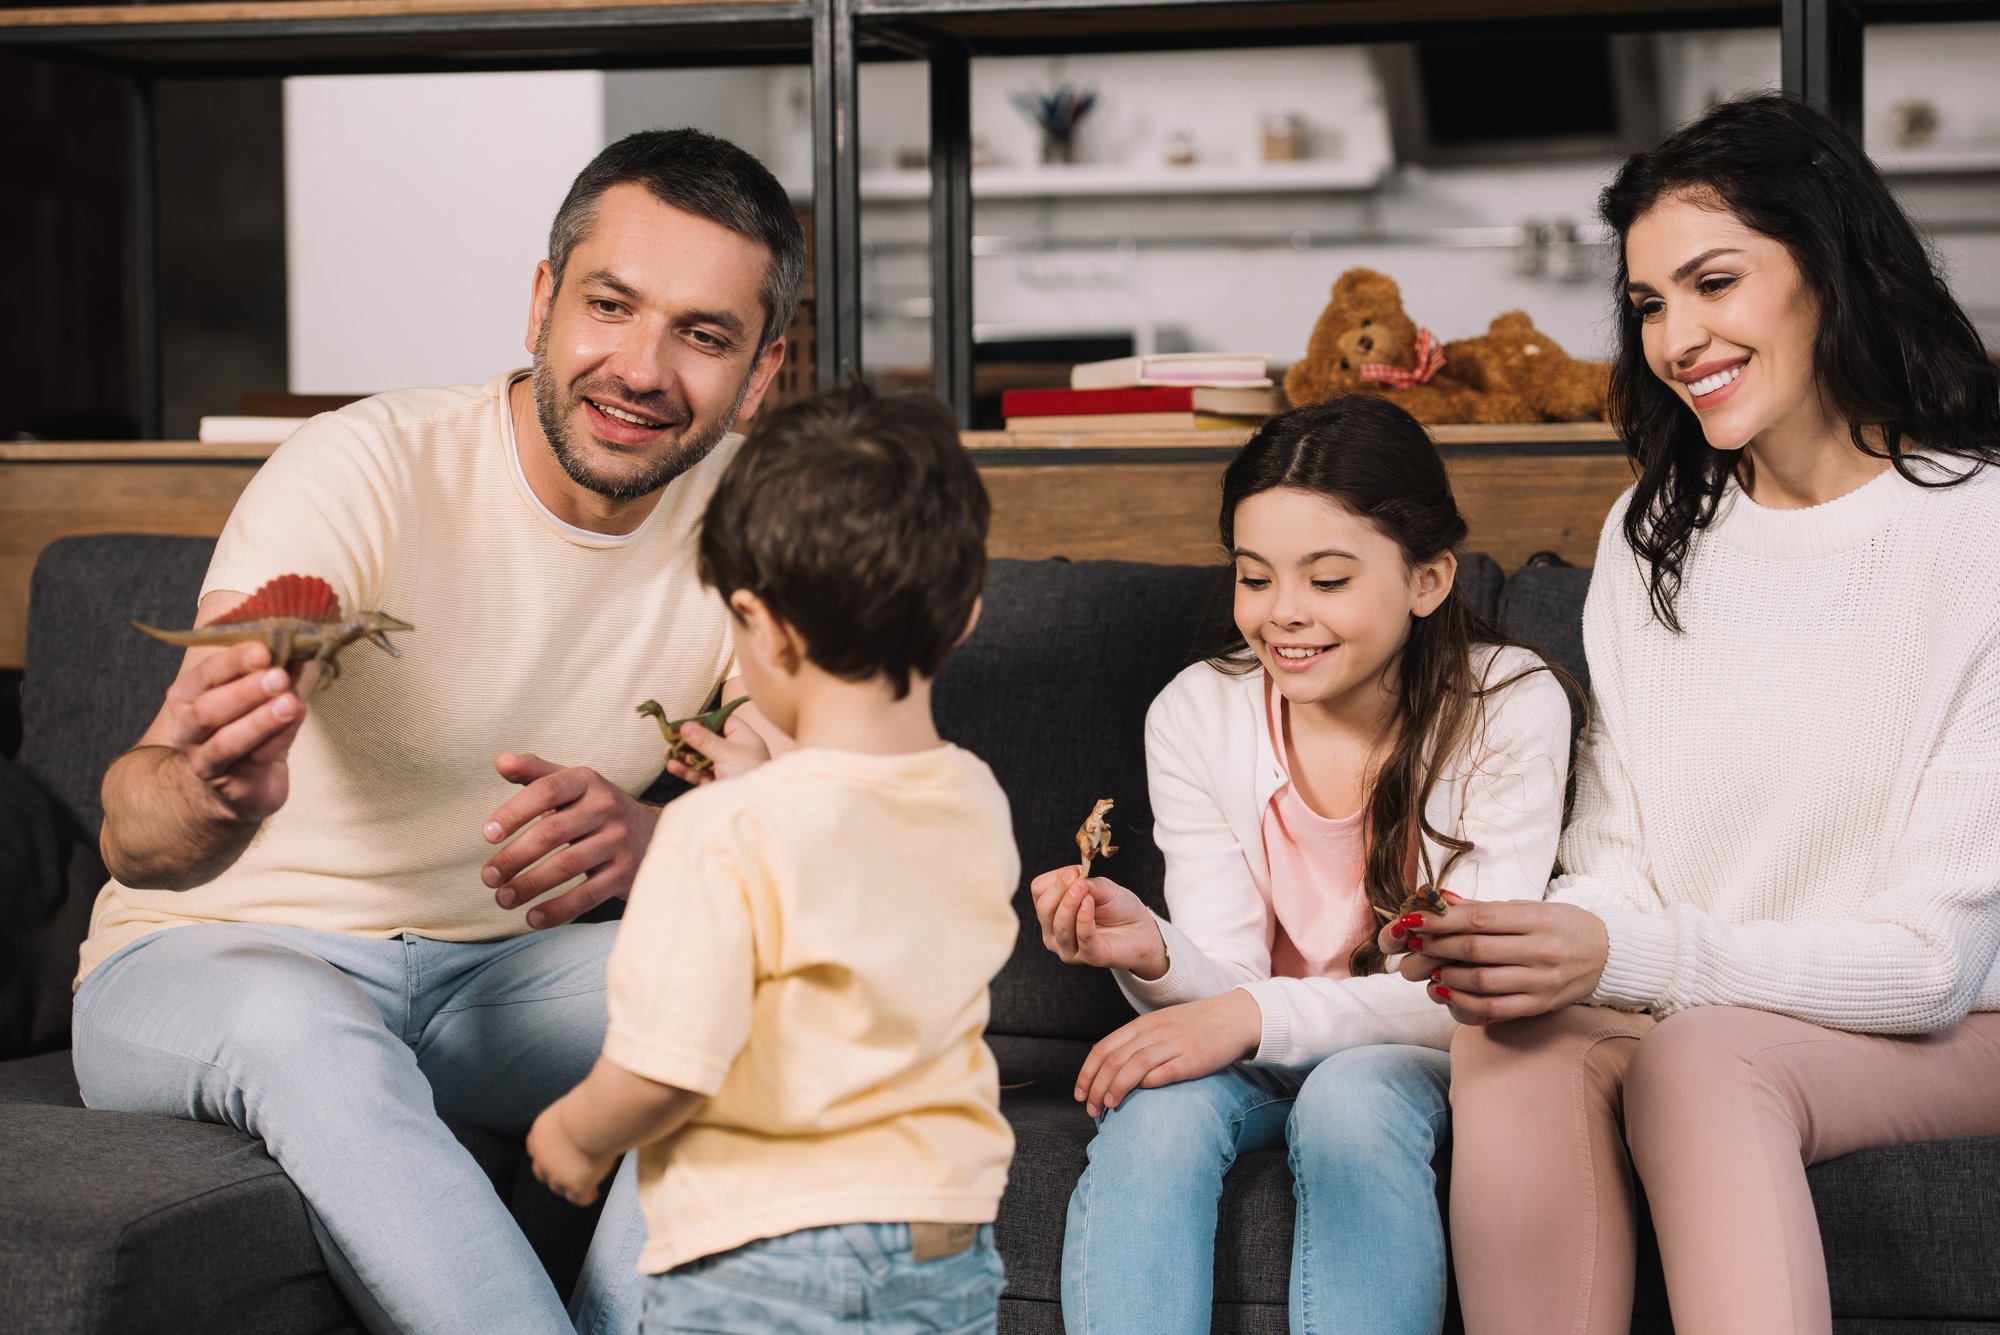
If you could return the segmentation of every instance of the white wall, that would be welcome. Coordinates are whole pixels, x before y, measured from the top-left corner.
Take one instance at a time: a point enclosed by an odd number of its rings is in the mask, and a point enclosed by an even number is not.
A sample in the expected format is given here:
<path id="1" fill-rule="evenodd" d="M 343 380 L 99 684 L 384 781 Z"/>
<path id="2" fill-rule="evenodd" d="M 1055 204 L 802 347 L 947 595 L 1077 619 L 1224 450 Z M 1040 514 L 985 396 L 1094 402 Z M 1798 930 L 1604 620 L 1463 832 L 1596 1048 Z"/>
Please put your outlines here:
<path id="1" fill-rule="evenodd" d="M 534 266 L 545 256 L 548 227 L 575 173 L 605 144 L 604 75 L 591 71 L 546 73 L 308 77 L 285 81 L 285 139 L 290 385 L 294 392 L 371 393 L 405 386 L 481 382 L 529 360 L 523 346 Z"/>
<path id="2" fill-rule="evenodd" d="M 529 276 L 568 180 L 604 142 L 637 129 L 689 123 L 729 137 L 758 154 L 803 200 L 811 191 L 810 99 L 804 69 L 779 69 L 295 79 L 287 82 L 287 157 L 293 389 L 341 392 L 480 379 L 519 362 Z M 1299 355 L 1334 276 L 1355 264 L 1379 268 L 1399 280 L 1412 315 L 1447 339 L 1481 331 L 1493 315 L 1518 306 L 1574 354 L 1603 355 L 1610 347 L 1604 252 L 1587 254 L 1576 279 L 1521 275 L 1506 245 L 1413 245 L 1410 234 L 1595 219 L 1595 196 L 1617 165 L 1607 157 L 1513 166 L 1391 169 L 1381 186 L 1362 192 L 979 201 L 974 232 L 997 243 L 975 259 L 976 319 L 983 331 L 1133 328 L 1162 345 L 1266 351 L 1283 362 Z M 974 131 L 992 162 L 1019 166 L 1035 161 L 1038 134 L 1008 101 L 1014 90 L 1065 78 L 1098 89 L 1101 99 L 1080 133 L 1084 161 L 1157 164 L 1173 131 L 1189 130 L 1205 163 L 1252 163 L 1262 114 L 1290 110 L 1305 119 L 1315 155 L 1374 161 L 1388 150 L 1379 92 L 1362 48 L 994 59 L 973 63 Z M 1910 96 L 1931 98 L 1941 117 L 1936 149 L 1991 156 L 1985 170 L 1951 176 L 1898 175 L 1894 183 L 1914 215 L 1938 227 L 1936 245 L 1961 299 L 1993 345 L 2000 346 L 2000 83 L 2000 22 L 1942 27 L 1882 25 L 1868 31 L 1866 133 L 1870 149 L 1889 162 L 1888 110 Z M 864 352 L 870 369 L 928 361 L 927 206 L 923 201 L 869 203 L 864 214 Z M 1780 62 L 1776 29 L 1669 35 L 1660 42 L 1667 119 L 1690 117 L 1716 98 L 1776 84 Z M 880 171 L 926 146 L 926 67 L 894 62 L 863 65 L 859 143 L 864 171 Z M 1339 240 L 1294 248 L 1295 231 Z M 1061 248 L 1023 254 L 1041 240 Z"/>

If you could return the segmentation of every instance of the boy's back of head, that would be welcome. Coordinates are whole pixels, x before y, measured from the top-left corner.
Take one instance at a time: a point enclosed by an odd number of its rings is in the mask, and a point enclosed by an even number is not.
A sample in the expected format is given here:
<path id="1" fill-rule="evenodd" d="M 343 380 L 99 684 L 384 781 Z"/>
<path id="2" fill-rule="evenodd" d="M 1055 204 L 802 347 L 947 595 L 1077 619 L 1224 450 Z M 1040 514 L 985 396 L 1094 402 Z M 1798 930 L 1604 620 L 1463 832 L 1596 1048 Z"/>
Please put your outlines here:
<path id="1" fill-rule="evenodd" d="M 990 504 L 950 410 L 930 395 L 882 397 L 856 386 L 826 392 L 763 413 L 723 475 L 706 513 L 699 545 L 700 577 L 724 596 L 748 589 L 801 635 L 812 663 L 843 680 L 887 679 L 901 700 L 914 677 L 932 678 L 966 630 L 982 587 Z"/>

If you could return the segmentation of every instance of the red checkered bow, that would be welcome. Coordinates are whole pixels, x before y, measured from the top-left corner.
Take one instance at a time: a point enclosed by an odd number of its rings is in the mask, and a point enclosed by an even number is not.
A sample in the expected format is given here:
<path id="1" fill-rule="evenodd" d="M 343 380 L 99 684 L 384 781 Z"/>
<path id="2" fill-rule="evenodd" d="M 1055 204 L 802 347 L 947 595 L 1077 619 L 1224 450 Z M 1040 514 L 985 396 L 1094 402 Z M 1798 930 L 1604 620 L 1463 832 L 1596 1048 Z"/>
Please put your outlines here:
<path id="1" fill-rule="evenodd" d="M 1444 354 L 1432 331 L 1419 328 L 1415 342 L 1416 364 L 1415 369 L 1407 370 L 1388 364 L 1364 364 L 1359 371 L 1364 381 L 1384 384 L 1392 388 L 1403 388 L 1430 382 L 1446 362 Z"/>

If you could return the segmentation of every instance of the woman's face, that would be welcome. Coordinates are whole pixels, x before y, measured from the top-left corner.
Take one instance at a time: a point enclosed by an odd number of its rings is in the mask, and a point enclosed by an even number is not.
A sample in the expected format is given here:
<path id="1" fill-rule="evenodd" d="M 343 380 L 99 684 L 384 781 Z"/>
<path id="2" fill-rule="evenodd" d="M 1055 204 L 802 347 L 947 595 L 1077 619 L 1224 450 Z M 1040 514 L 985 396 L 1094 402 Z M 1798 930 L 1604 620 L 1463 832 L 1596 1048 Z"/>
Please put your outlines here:
<path id="1" fill-rule="evenodd" d="M 1625 239 L 1629 300 L 1641 319 L 1642 343 L 1649 366 L 1696 414 L 1710 446 L 1735 451 L 1755 440 L 1772 445 L 1834 436 L 1813 368 L 1813 348 L 1818 326 L 1816 303 L 1787 248 L 1744 224 L 1724 209 L 1678 194 L 1667 196 L 1631 225 Z"/>
<path id="2" fill-rule="evenodd" d="M 1449 554 L 1414 571 L 1406 564 L 1400 546 L 1372 522 L 1318 494 L 1294 489 L 1277 489 L 1252 495 L 1238 504 L 1234 515 L 1235 623 L 1277 688 L 1293 703 L 1338 705 L 1381 682 L 1384 670 L 1408 638 L 1412 616 L 1429 615 L 1450 589 L 1456 562 Z"/>

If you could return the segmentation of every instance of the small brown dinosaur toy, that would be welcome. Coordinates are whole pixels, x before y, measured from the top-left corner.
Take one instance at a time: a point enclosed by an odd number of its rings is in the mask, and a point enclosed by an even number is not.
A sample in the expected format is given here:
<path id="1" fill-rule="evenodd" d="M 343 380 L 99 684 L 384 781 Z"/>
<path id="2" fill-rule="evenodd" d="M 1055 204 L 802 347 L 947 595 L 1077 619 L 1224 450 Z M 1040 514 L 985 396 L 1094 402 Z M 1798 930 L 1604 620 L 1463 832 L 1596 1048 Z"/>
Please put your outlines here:
<path id="1" fill-rule="evenodd" d="M 735 710 L 750 700 L 746 694 L 708 713 L 677 720 L 667 720 L 663 707 L 650 699 L 635 708 L 637 713 L 653 717 L 658 723 L 667 742 L 666 760 L 678 760 L 690 770 L 698 772 L 711 768 L 713 761 L 688 745 L 682 737 L 681 730 L 686 723 L 697 723 L 719 735 Z"/>
<path id="2" fill-rule="evenodd" d="M 1114 807 L 1114 799 L 1101 799 L 1096 802 L 1091 812 L 1075 836 L 1081 859 L 1080 865 L 1082 876 L 1088 878 L 1092 861 L 1097 856 L 1109 857 L 1117 852 L 1117 848 L 1110 843 L 1111 831 L 1104 814 Z"/>
<path id="3" fill-rule="evenodd" d="M 1375 913 L 1386 921 L 1395 919 L 1409 913 L 1424 912 L 1442 914 L 1448 911 L 1450 905 L 1439 888 L 1427 885 L 1420 888 L 1407 898 L 1399 910 L 1392 912 L 1379 906 L 1374 907 Z"/>
<path id="4" fill-rule="evenodd" d="M 396 658 L 401 655 L 387 637 L 389 631 L 414 631 L 414 626 L 382 611 L 367 611 L 343 618 L 337 596 L 325 581 L 316 577 L 287 574 L 267 582 L 235 609 L 207 625 L 184 631 L 165 630 L 134 621 L 134 627 L 163 642 L 183 646 L 220 646 L 259 641 L 269 645 L 273 666 L 285 667 L 308 660 L 320 662 L 324 670 L 316 688 L 323 688 L 339 675 L 338 653 L 358 640 L 368 640 Z"/>

